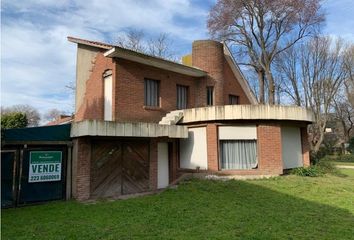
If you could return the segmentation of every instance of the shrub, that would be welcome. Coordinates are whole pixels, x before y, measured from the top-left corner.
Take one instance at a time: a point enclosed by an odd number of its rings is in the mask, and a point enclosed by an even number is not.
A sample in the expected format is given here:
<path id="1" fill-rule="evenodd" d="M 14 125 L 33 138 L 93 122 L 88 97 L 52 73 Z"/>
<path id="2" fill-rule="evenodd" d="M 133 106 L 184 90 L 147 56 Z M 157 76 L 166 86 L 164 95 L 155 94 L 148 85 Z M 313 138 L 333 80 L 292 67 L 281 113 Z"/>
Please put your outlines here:
<path id="1" fill-rule="evenodd" d="M 349 140 L 349 145 L 347 149 L 351 154 L 354 154 L 354 137 Z"/>
<path id="2" fill-rule="evenodd" d="M 290 173 L 296 175 L 300 176 L 315 177 L 322 176 L 323 174 L 321 170 L 320 172 L 320 169 L 314 165 L 309 166 L 311 167 L 304 168 L 306 167 L 301 167 L 293 169 L 292 169 Z"/>
<path id="3" fill-rule="evenodd" d="M 336 173 L 337 171 L 336 167 L 330 162 L 321 160 L 316 164 L 316 166 L 319 170 L 320 171 L 324 174 L 331 173 Z"/>
<path id="4" fill-rule="evenodd" d="M 306 168 L 307 167 L 301 167 L 293 169 L 290 173 L 295 175 L 302 176 L 315 177 L 322 176 L 325 174 L 336 174 L 339 172 L 338 171 L 334 165 L 330 162 L 322 159 L 321 160 L 316 163 L 316 164 Z"/>
<path id="5" fill-rule="evenodd" d="M 1 129 L 22 128 L 27 127 L 28 121 L 25 113 L 18 112 L 14 112 L 12 113 L 1 114 Z"/>
<path id="6" fill-rule="evenodd" d="M 354 154 L 348 154 L 346 155 L 341 155 L 337 157 L 336 161 L 343 162 L 354 162 Z"/>

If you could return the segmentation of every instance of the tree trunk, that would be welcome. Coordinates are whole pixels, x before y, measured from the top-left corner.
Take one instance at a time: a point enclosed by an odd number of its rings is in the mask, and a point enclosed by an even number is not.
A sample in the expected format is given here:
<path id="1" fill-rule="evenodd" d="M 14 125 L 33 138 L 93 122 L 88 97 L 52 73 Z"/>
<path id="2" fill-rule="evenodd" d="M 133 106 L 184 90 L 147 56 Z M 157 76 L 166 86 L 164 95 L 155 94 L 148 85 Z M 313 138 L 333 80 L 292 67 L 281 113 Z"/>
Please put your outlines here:
<path id="1" fill-rule="evenodd" d="M 264 81 L 265 75 L 263 70 L 256 70 L 257 72 L 259 84 L 259 103 L 264 104 L 265 102 L 265 92 Z"/>
<path id="2" fill-rule="evenodd" d="M 274 105 L 275 103 L 275 86 L 273 76 L 269 68 L 267 69 L 265 69 L 265 73 L 269 84 L 268 98 L 268 102 L 270 105 Z"/>

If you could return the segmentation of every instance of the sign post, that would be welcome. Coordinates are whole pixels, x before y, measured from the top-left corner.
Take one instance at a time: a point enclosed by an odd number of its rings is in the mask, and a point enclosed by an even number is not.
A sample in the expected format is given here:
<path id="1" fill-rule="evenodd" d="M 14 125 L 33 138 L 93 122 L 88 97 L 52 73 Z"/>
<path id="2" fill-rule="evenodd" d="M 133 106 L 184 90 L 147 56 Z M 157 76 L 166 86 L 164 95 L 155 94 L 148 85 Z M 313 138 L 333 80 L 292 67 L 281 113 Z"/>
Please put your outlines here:
<path id="1" fill-rule="evenodd" d="M 61 151 L 30 151 L 29 172 L 29 176 L 28 181 L 29 183 L 40 182 L 61 181 L 62 155 Z"/>

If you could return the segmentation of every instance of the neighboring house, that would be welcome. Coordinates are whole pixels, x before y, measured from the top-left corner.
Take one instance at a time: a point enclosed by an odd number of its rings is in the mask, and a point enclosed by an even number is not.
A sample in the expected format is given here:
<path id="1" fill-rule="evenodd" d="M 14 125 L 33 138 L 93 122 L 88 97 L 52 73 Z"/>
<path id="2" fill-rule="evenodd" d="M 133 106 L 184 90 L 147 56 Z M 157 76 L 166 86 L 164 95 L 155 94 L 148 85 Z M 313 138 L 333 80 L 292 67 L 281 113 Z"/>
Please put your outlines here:
<path id="1" fill-rule="evenodd" d="M 71 123 L 73 120 L 73 116 L 69 115 L 59 115 L 56 119 L 45 124 L 45 126 L 61 125 Z"/>
<path id="2" fill-rule="evenodd" d="M 282 174 L 284 169 L 309 165 L 309 150 L 306 127 L 313 119 L 311 112 L 303 108 L 278 106 L 258 105 L 256 100 L 226 45 L 215 41 L 207 40 L 193 42 L 192 54 L 183 58 L 183 64 L 173 62 L 108 44 L 69 37 L 69 41 L 77 44 L 76 95 L 76 105 L 75 116 L 71 131 L 73 142 L 72 188 L 73 196 L 79 200 L 128 194 L 164 188 L 185 173 L 194 172 L 206 172 L 220 174 L 273 176 Z"/>

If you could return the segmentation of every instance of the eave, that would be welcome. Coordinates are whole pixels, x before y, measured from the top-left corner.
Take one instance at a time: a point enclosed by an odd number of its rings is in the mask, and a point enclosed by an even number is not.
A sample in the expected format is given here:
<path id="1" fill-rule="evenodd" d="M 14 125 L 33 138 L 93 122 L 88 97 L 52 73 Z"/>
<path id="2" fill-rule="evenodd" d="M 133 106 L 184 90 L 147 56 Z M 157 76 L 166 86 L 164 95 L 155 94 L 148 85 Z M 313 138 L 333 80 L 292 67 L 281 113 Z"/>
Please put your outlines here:
<path id="1" fill-rule="evenodd" d="M 174 72 L 193 77 L 203 77 L 207 75 L 207 72 L 199 69 L 174 62 L 160 58 L 140 53 L 130 50 L 118 47 L 114 47 L 106 52 L 105 51 L 104 56 L 112 58 L 118 58 L 127 60 L 162 69 L 169 71 Z"/>

